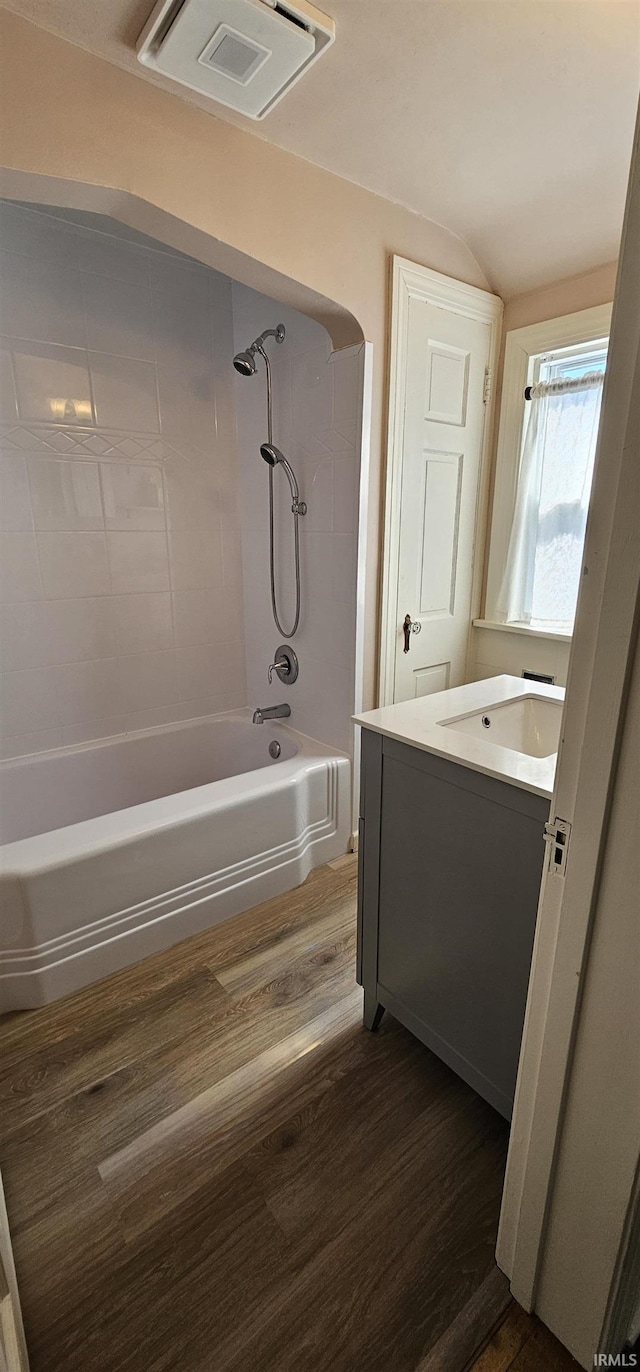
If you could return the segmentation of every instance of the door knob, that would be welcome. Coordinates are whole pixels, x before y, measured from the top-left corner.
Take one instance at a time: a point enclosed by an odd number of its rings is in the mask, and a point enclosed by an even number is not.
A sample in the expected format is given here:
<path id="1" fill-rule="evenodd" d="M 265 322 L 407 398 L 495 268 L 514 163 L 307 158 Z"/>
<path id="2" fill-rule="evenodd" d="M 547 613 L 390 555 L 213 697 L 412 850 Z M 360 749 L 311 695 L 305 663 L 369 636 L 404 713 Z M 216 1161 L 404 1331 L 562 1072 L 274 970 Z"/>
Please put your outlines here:
<path id="1" fill-rule="evenodd" d="M 410 649 L 410 637 L 411 633 L 418 634 L 421 632 L 421 621 L 412 621 L 410 615 L 406 614 L 402 627 L 404 638 L 404 653 L 408 653 Z"/>

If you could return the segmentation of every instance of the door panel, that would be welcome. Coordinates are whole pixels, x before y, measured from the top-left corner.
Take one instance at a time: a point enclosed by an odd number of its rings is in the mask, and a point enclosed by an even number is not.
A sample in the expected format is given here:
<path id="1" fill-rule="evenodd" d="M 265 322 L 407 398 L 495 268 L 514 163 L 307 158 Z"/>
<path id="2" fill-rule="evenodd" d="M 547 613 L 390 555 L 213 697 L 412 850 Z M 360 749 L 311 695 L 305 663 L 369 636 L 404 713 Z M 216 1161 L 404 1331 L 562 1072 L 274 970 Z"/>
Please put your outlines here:
<path id="1" fill-rule="evenodd" d="M 485 376 L 491 344 L 491 324 L 413 297 L 409 302 L 404 407 L 394 690 L 395 702 L 464 682 L 473 579 L 473 559 L 484 424 Z M 403 622 L 408 614 L 412 623 L 408 654 L 404 652 Z"/>
<path id="2" fill-rule="evenodd" d="M 450 663 L 440 663 L 420 669 L 414 670 L 414 690 L 413 695 L 417 698 L 448 689 Z"/>
<path id="3" fill-rule="evenodd" d="M 424 456 L 425 470 L 422 501 L 423 509 L 419 612 L 422 617 L 454 613 L 455 589 L 463 455 L 425 452 Z"/>
<path id="4" fill-rule="evenodd" d="M 428 380 L 425 411 L 425 419 L 443 423 L 461 425 L 465 425 L 469 367 L 469 353 L 456 348 L 447 348 L 442 344 L 438 345 L 435 341 L 429 339 L 427 357 L 427 376 Z"/>
<path id="5" fill-rule="evenodd" d="M 513 1099 L 527 992 L 544 846 L 541 835 L 549 810 L 549 801 L 384 737 L 378 874 L 378 923 L 377 1000 L 386 1005 L 385 993 L 392 997 L 402 1022 L 401 1008 L 410 1013 L 409 1028 L 507 1116 Z"/>

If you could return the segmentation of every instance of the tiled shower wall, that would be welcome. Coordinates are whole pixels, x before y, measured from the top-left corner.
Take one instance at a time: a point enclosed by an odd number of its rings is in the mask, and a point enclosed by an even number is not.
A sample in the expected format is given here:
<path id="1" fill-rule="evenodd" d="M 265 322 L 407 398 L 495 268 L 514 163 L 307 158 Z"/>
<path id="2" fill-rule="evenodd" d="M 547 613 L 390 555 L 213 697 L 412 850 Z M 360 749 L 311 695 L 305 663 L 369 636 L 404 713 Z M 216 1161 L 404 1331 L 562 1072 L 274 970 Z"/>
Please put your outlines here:
<path id="1" fill-rule="evenodd" d="M 309 513 L 300 520 L 302 611 L 299 630 L 291 641 L 300 661 L 300 676 L 293 686 L 267 682 L 267 668 L 279 644 L 288 639 L 279 634 L 272 620 L 269 585 L 268 467 L 260 458 L 259 446 L 267 437 L 265 367 L 259 358 L 256 376 L 236 378 L 247 671 L 247 685 L 252 706 L 289 701 L 294 728 L 341 750 L 351 751 L 353 740 L 356 586 L 359 477 L 359 445 L 358 416 L 361 411 L 364 345 L 333 354 L 328 334 L 321 325 L 235 282 L 233 286 L 235 349 L 244 350 L 258 334 L 283 322 L 287 336 L 280 346 L 271 338 L 265 343 L 272 363 L 274 407 L 274 441 L 293 465 Z M 284 472 L 275 468 L 278 598 L 285 629 L 292 625 L 294 606 L 293 553 L 291 499 Z"/>
<path id="2" fill-rule="evenodd" d="M 237 460 L 231 360 L 233 352 L 231 283 L 188 259 L 123 239 L 107 220 L 98 231 L 33 209 L 1 205 L 2 259 L 0 270 L 2 343 L 1 447 L 0 632 L 2 754 L 12 756 L 245 705 L 246 698 L 242 582 L 236 487 Z"/>

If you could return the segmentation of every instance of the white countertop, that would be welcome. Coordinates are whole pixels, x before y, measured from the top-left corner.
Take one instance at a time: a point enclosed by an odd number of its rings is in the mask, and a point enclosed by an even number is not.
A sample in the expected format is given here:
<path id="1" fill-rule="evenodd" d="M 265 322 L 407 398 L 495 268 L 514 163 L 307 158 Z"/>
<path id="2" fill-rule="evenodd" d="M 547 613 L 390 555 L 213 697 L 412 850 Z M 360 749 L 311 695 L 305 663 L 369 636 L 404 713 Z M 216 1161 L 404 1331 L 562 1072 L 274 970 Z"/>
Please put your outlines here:
<path id="1" fill-rule="evenodd" d="M 451 727 L 443 728 L 440 722 L 455 716 L 483 710 L 522 697 L 534 697 L 563 702 L 565 693 L 564 688 L 506 675 L 501 675 L 353 716 L 354 722 L 373 731 L 465 766 L 544 797 L 551 798 L 554 784 L 557 754 L 539 758 L 491 743 L 484 738 L 476 739 Z"/>

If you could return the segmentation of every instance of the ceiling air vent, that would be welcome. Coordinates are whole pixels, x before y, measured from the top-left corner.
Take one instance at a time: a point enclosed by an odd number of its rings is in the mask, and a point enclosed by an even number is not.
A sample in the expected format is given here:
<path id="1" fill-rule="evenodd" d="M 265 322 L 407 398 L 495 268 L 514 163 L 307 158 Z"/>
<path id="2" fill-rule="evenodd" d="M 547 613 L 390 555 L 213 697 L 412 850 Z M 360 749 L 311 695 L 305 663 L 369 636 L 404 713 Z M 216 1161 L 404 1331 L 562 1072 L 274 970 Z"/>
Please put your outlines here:
<path id="1" fill-rule="evenodd" d="M 264 117 L 334 41 L 335 24 L 306 0 L 172 0 L 159 0 L 138 40 L 137 59 L 147 67 L 256 120 Z"/>

